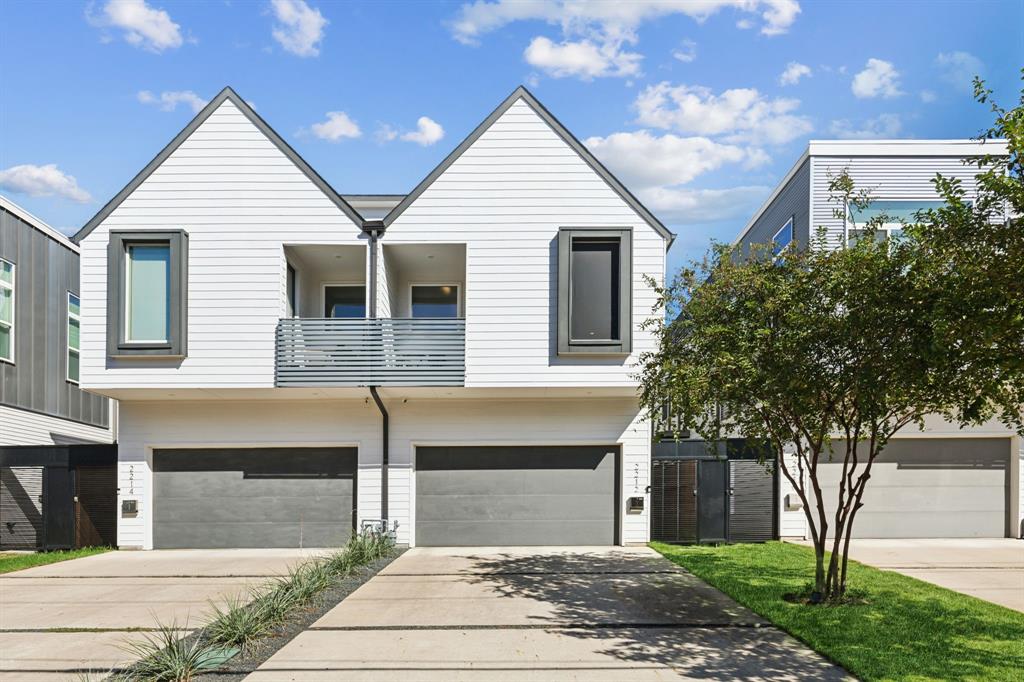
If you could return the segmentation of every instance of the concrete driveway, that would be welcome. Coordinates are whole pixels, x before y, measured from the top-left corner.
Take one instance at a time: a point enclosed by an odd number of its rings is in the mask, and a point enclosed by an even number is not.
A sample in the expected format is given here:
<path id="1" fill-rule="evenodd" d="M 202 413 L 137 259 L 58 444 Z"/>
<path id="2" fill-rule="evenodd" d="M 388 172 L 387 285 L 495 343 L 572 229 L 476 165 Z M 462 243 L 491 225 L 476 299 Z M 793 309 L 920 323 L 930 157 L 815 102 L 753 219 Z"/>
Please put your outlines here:
<path id="1" fill-rule="evenodd" d="M 875 567 L 893 571 L 1017 610 L 1024 612 L 1024 540 L 1006 538 L 1002 539 L 922 539 L 918 540 L 866 539 L 851 540 L 850 558 Z"/>
<path id="2" fill-rule="evenodd" d="M 84 671 L 105 671 L 131 661 L 119 645 L 129 638 L 139 636 L 135 629 L 174 623 L 181 629 L 198 627 L 209 610 L 209 600 L 217 601 L 232 594 L 247 594 L 249 587 L 282 573 L 312 552 L 308 550 L 166 550 L 146 552 L 115 552 L 43 566 L 0 576 L 0 678 L 25 680 L 74 679 Z"/>
<path id="3" fill-rule="evenodd" d="M 720 593 L 647 548 L 586 548 L 547 550 L 536 548 L 451 549 L 419 548 L 407 552 L 274 655 L 247 679 L 262 682 L 274 680 L 488 680 L 575 680 L 628 682 L 646 680 L 713 679 L 844 680 L 846 673 Z"/>

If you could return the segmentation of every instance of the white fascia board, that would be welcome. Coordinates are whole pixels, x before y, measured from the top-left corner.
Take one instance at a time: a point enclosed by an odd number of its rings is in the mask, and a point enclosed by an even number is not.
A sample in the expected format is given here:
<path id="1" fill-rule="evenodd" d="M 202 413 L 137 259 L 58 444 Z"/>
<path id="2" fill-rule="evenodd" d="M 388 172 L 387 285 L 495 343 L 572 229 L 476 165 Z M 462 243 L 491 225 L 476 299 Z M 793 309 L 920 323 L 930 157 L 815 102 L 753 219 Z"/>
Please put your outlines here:
<path id="1" fill-rule="evenodd" d="M 1008 155 L 1008 144 L 1006 140 L 955 139 L 949 140 L 923 139 L 902 139 L 899 140 L 809 140 L 808 154 L 812 156 L 923 156 L 949 157 L 991 155 Z"/>
<path id="2" fill-rule="evenodd" d="M 20 218 L 24 221 L 53 239 L 62 245 L 75 253 L 79 253 L 79 247 L 67 237 L 44 221 L 8 199 L 0 194 L 0 206 Z"/>

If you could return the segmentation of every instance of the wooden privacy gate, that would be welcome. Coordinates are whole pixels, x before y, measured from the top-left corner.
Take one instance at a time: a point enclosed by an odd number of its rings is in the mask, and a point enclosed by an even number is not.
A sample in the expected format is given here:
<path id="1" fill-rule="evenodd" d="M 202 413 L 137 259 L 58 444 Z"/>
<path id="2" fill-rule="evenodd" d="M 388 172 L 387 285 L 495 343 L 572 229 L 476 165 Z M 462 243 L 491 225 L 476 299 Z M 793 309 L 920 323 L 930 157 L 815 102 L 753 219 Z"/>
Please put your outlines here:
<path id="1" fill-rule="evenodd" d="M 708 453 L 704 444 L 700 443 L 700 450 L 681 454 L 675 452 L 670 456 L 658 456 L 657 448 L 652 464 L 651 487 L 651 536 L 653 540 L 676 543 L 762 542 L 777 538 L 777 479 L 773 462 L 762 463 L 750 458 L 720 458 Z"/>

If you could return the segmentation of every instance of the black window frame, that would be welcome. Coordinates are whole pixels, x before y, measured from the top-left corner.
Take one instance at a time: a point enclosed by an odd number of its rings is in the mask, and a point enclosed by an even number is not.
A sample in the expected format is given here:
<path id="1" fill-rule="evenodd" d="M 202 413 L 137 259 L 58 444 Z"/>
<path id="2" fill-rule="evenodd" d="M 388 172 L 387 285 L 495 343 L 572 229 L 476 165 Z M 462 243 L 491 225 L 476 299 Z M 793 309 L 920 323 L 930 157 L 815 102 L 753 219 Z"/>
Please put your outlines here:
<path id="1" fill-rule="evenodd" d="M 188 264 L 188 234 L 184 229 L 169 230 L 111 230 L 108 245 L 107 291 L 107 351 L 109 357 L 183 358 L 187 356 L 187 302 Z M 125 268 L 127 264 L 127 247 L 138 244 L 166 244 L 169 248 L 170 270 L 168 339 L 164 342 L 130 342 L 126 340 L 126 311 Z"/>
<path id="2" fill-rule="evenodd" d="M 626 355 L 631 352 L 632 330 L 632 228 L 561 227 L 558 236 L 558 280 L 557 355 Z M 619 245 L 619 309 L 618 313 L 619 339 L 586 340 L 571 338 L 572 300 L 572 246 L 575 239 L 585 240 L 618 241 Z"/>

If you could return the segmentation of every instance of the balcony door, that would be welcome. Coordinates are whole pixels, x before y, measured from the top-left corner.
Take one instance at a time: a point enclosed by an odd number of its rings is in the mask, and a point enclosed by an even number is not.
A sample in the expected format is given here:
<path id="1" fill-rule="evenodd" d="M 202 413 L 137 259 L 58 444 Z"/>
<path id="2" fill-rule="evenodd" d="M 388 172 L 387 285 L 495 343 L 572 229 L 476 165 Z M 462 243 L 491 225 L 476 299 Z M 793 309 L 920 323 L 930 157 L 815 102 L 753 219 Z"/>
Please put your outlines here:
<path id="1" fill-rule="evenodd" d="M 364 284 L 323 284 L 323 294 L 324 318 L 366 318 L 366 290 Z"/>

